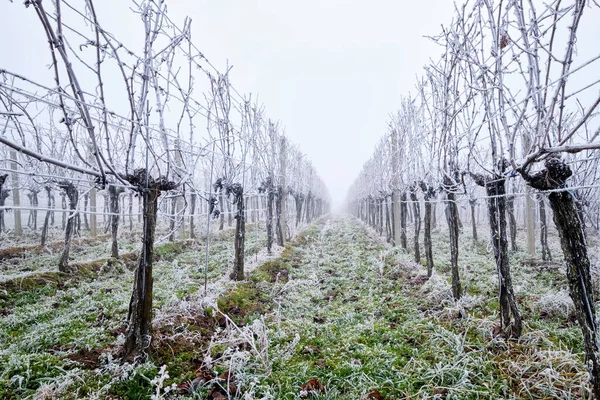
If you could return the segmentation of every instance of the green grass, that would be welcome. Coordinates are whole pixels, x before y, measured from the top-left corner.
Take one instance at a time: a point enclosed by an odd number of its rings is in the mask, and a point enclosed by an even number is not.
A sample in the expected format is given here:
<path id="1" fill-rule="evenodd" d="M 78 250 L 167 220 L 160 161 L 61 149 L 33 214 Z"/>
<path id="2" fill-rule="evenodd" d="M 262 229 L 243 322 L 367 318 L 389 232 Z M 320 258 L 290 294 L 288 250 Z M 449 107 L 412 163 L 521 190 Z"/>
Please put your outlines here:
<path id="1" fill-rule="evenodd" d="M 0 399 L 43 398 L 102 398 L 149 399 L 159 390 L 193 381 L 201 370 L 216 377 L 231 372 L 231 381 L 241 393 L 238 398 L 298 399 L 302 388 L 316 378 L 326 390 L 313 393 L 311 399 L 359 399 L 375 389 L 387 399 L 416 398 L 581 398 L 586 385 L 581 332 L 571 317 L 563 291 L 565 281 L 560 263 L 531 263 L 523 250 L 510 254 L 517 300 L 524 317 L 524 335 L 516 342 L 493 337 L 494 326 L 498 323 L 495 264 L 484 240 L 474 243 L 468 235 L 461 235 L 459 265 L 467 296 L 458 302 L 451 299 L 447 233 L 434 232 L 435 275 L 427 282 L 425 266 L 414 264 L 410 251 L 390 248 L 359 222 L 349 217 L 321 218 L 301 232 L 292 243 L 287 244 L 280 257 L 265 262 L 237 285 L 228 284 L 216 291 L 218 297 L 203 299 L 204 249 L 202 242 L 162 243 L 156 249 L 154 304 L 155 332 L 147 363 L 137 365 L 115 363 L 110 354 L 123 340 L 122 330 L 132 285 L 132 273 L 124 267 L 107 261 L 84 263 L 101 250 L 96 245 L 75 254 L 74 264 L 81 265 L 82 274 L 68 277 L 50 271 L 55 257 L 39 256 L 25 259 L 39 275 L 25 278 L 0 295 L 0 308 L 8 311 L 0 317 Z M 215 284 L 231 265 L 233 256 L 232 231 L 224 231 L 211 240 L 208 280 Z M 249 258 L 265 246 L 264 234 L 254 228 L 248 231 L 246 254 Z M 172 391 L 162 398 L 204 398 L 217 385 L 209 382 L 196 396 Z M 86 360 L 95 354 L 95 363 L 91 369 Z M 553 247 L 555 258 L 561 252 Z M 98 359 L 97 350 L 106 353 Z"/>
<path id="2" fill-rule="evenodd" d="M 125 320 L 133 281 L 132 272 L 109 259 L 88 260 L 95 254 L 103 255 L 99 249 L 105 245 L 95 245 L 74 253 L 73 265 L 78 265 L 78 272 L 71 275 L 54 272 L 56 259 L 47 255 L 26 257 L 22 261 L 32 273 L 17 280 L 7 280 L 1 284 L 0 305 L 0 399 L 14 399 L 32 398 L 43 393 L 52 394 L 59 398 L 85 398 L 96 393 L 101 397 L 110 395 L 133 399 L 149 398 L 156 385 L 150 382 L 156 373 L 156 365 L 169 364 L 168 372 L 172 376 L 164 384 L 179 383 L 195 377 L 196 358 L 201 357 L 201 340 L 208 341 L 214 329 L 202 323 L 202 315 L 191 319 L 181 318 L 174 322 L 171 315 L 181 313 L 178 309 L 180 303 L 191 297 L 198 299 L 203 276 L 204 245 L 200 244 L 176 242 L 160 244 L 156 248 L 154 297 L 155 319 L 164 318 L 155 335 L 160 339 L 148 362 L 138 366 L 115 364 L 109 360 L 123 339 L 122 328 Z M 214 236 L 210 250 L 209 280 L 222 276 L 233 258 L 233 245 L 225 234 L 222 239 Z M 257 249 L 255 242 L 264 240 L 264 236 L 254 235 L 247 240 Z M 182 333 L 186 333 L 184 341 L 176 338 Z M 88 358 L 94 359 L 92 364 L 86 364 Z M 169 346 L 177 348 L 176 354 Z"/>
<path id="3" fill-rule="evenodd" d="M 435 398 L 575 398 L 580 396 L 586 379 L 582 354 L 581 335 L 575 323 L 559 318 L 539 318 L 537 309 L 538 294 L 546 293 L 563 278 L 556 276 L 535 281 L 535 288 L 526 299 L 530 308 L 522 341 L 514 342 L 492 337 L 493 326 L 498 323 L 498 304 L 495 294 L 494 264 L 484 246 L 478 244 L 471 251 L 464 251 L 460 259 L 463 276 L 468 285 L 468 296 L 462 302 L 454 303 L 443 286 L 449 287 L 447 262 L 442 255 L 448 242 L 442 234 L 435 237 L 439 279 L 431 289 L 423 287 L 425 268 L 412 263 L 412 256 L 405 251 L 388 248 L 372 240 L 359 222 L 345 219 L 335 219 L 312 226 L 301 235 L 293 249 L 298 267 L 289 269 L 289 282 L 262 285 L 264 293 L 276 293 L 266 320 L 270 340 L 268 378 L 262 364 L 250 361 L 247 368 L 239 372 L 240 379 L 259 376 L 259 382 L 248 388 L 257 399 L 262 396 L 286 399 L 297 399 L 301 386 L 316 377 L 327 389 L 311 399 L 359 399 L 375 388 L 386 398 Z M 539 271 L 522 269 L 518 275 L 530 281 Z"/>

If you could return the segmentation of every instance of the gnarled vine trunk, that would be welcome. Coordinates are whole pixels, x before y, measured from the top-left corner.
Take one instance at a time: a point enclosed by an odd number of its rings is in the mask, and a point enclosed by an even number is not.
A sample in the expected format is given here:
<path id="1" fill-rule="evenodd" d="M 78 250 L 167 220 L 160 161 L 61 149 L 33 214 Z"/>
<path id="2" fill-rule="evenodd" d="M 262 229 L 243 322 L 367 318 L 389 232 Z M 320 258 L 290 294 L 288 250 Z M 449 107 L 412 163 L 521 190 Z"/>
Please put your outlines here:
<path id="1" fill-rule="evenodd" d="M 234 184 L 230 190 L 234 197 L 233 203 L 237 205 L 236 222 L 236 227 L 234 243 L 234 262 L 233 271 L 230 277 L 235 280 L 240 281 L 244 279 L 244 257 L 245 235 L 245 221 L 244 204 L 243 187 L 239 184 Z"/>
<path id="2" fill-rule="evenodd" d="M 587 251 L 587 244 L 584 227 L 580 212 L 580 203 L 570 191 L 565 190 L 558 192 L 551 192 L 548 197 L 551 208 L 553 212 L 555 225 L 559 234 L 566 267 L 570 295 L 573 301 L 576 315 L 583 334 L 586 362 L 594 395 L 598 399 L 600 399 L 600 348 L 595 317 L 596 313 L 590 269 L 590 262 Z M 570 167 L 558 157 L 550 155 L 546 160 L 544 169 L 532 175 L 523 170 L 519 171 L 532 188 L 544 191 L 566 187 L 566 181 L 572 174 Z"/>
<path id="3" fill-rule="evenodd" d="M 414 251 L 415 263 L 420 264 L 421 260 L 419 242 L 420 230 L 421 226 L 420 209 L 420 205 L 417 197 L 416 190 L 416 184 L 410 189 L 410 197 L 413 206 L 414 224 L 415 233 L 414 234 Z"/>
<path id="4" fill-rule="evenodd" d="M 403 249 L 407 249 L 407 237 L 406 233 L 407 219 L 407 199 L 406 192 L 402 192 L 400 196 L 400 223 L 401 233 L 400 231 L 401 246 Z"/>
<path id="5" fill-rule="evenodd" d="M 3 188 L 6 180 L 7 180 L 8 176 L 8 174 L 2 174 L 4 175 L 0 175 L 0 207 L 3 207 L 4 207 L 6 199 L 9 197 L 9 192 L 8 190 Z M 4 209 L 0 208 L 0 233 L 4 231 L 5 230 Z"/>
<path id="6" fill-rule="evenodd" d="M 389 244 L 391 241 L 393 236 L 391 224 L 391 219 L 389 202 L 388 200 L 389 196 L 387 194 L 384 198 L 385 206 L 385 214 L 386 236 L 386 240 Z"/>
<path id="7" fill-rule="evenodd" d="M 39 196 L 38 198 L 39 189 L 30 189 L 30 193 L 28 195 L 30 203 L 32 210 L 30 211 L 28 225 L 33 231 L 37 231 L 37 209 L 39 205 Z"/>
<path id="8" fill-rule="evenodd" d="M 276 191 L 276 226 L 275 224 L 277 242 L 278 246 L 283 247 L 284 243 L 284 233 L 282 229 L 281 223 L 282 217 L 282 204 L 285 198 L 285 195 L 282 187 L 280 185 Z"/>
<path id="9" fill-rule="evenodd" d="M 58 267 L 60 272 L 69 272 L 68 263 L 71 244 L 72 239 L 75 228 L 75 224 L 77 223 L 77 214 L 74 212 L 77 206 L 79 193 L 76 187 L 70 181 L 61 181 L 58 185 L 64 192 L 64 193 L 69 200 L 69 209 L 70 211 L 68 219 L 66 223 L 65 236 L 65 246 L 59 261 Z"/>
<path id="10" fill-rule="evenodd" d="M 230 277 L 235 280 L 244 280 L 244 257 L 245 235 L 245 218 L 244 195 L 243 185 L 236 183 L 232 184 L 221 178 L 215 182 L 214 187 L 216 192 L 221 194 L 221 198 L 229 200 L 229 196 L 233 196 L 232 203 L 238 207 L 235 215 L 236 223 L 234 242 L 234 257 L 233 270 Z M 270 185 L 266 182 L 258 189 L 261 191 L 265 190 Z"/>
<path id="11" fill-rule="evenodd" d="M 221 194 L 219 197 L 219 207 L 221 211 L 220 215 L 219 216 L 219 230 L 223 230 L 224 228 L 224 217 L 225 219 L 224 212 L 224 195 Z"/>
<path id="12" fill-rule="evenodd" d="M 505 183 L 505 178 L 499 175 L 487 177 L 477 174 L 470 174 L 475 182 L 486 189 L 491 239 L 493 245 L 497 271 L 501 322 L 501 329 L 505 337 L 516 338 L 520 337 L 522 330 L 522 318 L 516 304 L 510 269 L 507 234 L 507 230 L 506 211 L 507 207 Z"/>
<path id="13" fill-rule="evenodd" d="M 124 188 L 111 185 L 108 187 L 109 197 L 109 204 L 111 232 L 111 237 L 112 241 L 111 246 L 111 257 L 115 258 L 119 258 L 118 245 L 118 231 L 120 215 L 119 200 L 119 195 L 124 192 Z"/>
<path id="14" fill-rule="evenodd" d="M 548 229 L 546 213 L 546 208 L 544 196 L 541 192 L 538 196 L 538 200 L 540 221 L 540 242 L 542 250 L 542 260 L 547 261 L 552 260 L 550 249 L 548 245 Z"/>
<path id="15" fill-rule="evenodd" d="M 446 211 L 445 209 L 446 218 L 449 230 L 451 271 L 452 279 L 451 285 L 454 299 L 459 300 L 462 296 L 462 289 L 458 266 L 458 261 L 459 247 L 458 243 L 459 235 L 458 210 L 456 202 L 456 194 L 457 186 L 453 183 L 451 179 L 446 176 L 444 179 L 444 189 L 446 192 Z"/>
<path id="16" fill-rule="evenodd" d="M 48 230 L 51 218 L 53 214 L 52 207 L 52 197 L 51 195 L 52 189 L 49 185 L 44 187 L 47 195 L 47 205 L 48 209 L 45 216 L 41 234 L 41 246 L 45 246 L 46 242 L 47 242 Z"/>
<path id="17" fill-rule="evenodd" d="M 273 242 L 273 211 L 274 195 L 275 195 L 271 177 L 268 177 L 265 182 L 264 181 L 259 189 L 260 192 L 265 192 L 267 196 L 266 219 L 267 243 L 267 250 L 269 254 L 271 254 Z"/>
<path id="18" fill-rule="evenodd" d="M 478 241 L 478 236 L 476 222 L 476 210 L 477 200 L 475 199 L 469 199 L 469 202 L 471 213 L 472 231 L 473 241 L 476 242 Z"/>
<path id="19" fill-rule="evenodd" d="M 428 277 L 431 277 L 432 275 L 434 264 L 433 260 L 432 245 L 431 231 L 432 225 L 432 203 L 431 201 L 436 192 L 428 185 L 422 181 L 419 183 L 424 195 L 425 208 L 424 223 L 424 248 L 426 260 L 426 265 L 428 273 Z"/>
<path id="20" fill-rule="evenodd" d="M 162 192 L 175 189 L 177 185 L 163 177 L 155 179 L 146 174 L 146 169 L 138 169 L 132 174 L 124 178 L 133 185 L 143 198 L 143 238 L 141 254 L 134 275 L 134 284 L 128 312 L 128 324 L 125 336 L 125 341 L 121 355 L 127 359 L 143 355 L 146 348 L 150 345 L 151 339 L 152 306 L 153 296 L 153 278 L 152 273 L 156 220 L 158 208 L 158 198 Z"/>

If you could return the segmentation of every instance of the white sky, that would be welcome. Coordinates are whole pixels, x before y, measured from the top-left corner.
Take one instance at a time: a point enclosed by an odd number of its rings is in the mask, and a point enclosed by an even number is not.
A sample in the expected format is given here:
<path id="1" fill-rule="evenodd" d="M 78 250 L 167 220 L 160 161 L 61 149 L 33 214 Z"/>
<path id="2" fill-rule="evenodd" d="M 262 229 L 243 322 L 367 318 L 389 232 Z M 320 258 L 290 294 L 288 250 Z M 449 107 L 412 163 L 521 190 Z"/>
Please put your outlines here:
<path id="1" fill-rule="evenodd" d="M 192 33 L 196 44 L 220 70 L 228 61 L 233 67 L 231 79 L 240 92 L 256 93 L 266 106 L 267 115 L 282 122 L 286 128 L 286 133 L 306 153 L 329 188 L 334 204 L 342 204 L 348 188 L 372 153 L 376 144 L 385 131 L 389 115 L 400 106 L 400 96 L 412 90 L 424 64 L 438 53 L 436 46 L 423 36 L 437 34 L 442 23 L 448 23 L 452 15 L 453 2 L 449 0 L 412 1 L 392 0 L 385 1 L 323 0 L 286 1 L 276 0 L 245 1 L 221 0 L 172 0 L 168 12 L 180 22 L 186 14 L 193 18 Z"/>
<path id="2" fill-rule="evenodd" d="M 399 108 L 401 96 L 415 90 L 416 77 L 422 74 L 423 68 L 430 58 L 437 59 L 439 48 L 424 36 L 439 34 L 442 24 L 448 25 L 453 14 L 454 2 L 450 0 L 409 1 L 403 0 L 309 0 L 297 1 L 267 0 L 168 0 L 169 16 L 181 26 L 185 15 L 192 17 L 192 37 L 196 45 L 219 70 L 224 71 L 227 63 L 232 64 L 231 81 L 239 93 L 252 93 L 262 101 L 270 118 L 281 121 L 286 128 L 286 133 L 301 149 L 313 163 L 329 188 L 335 206 L 343 202 L 346 191 L 372 153 L 376 144 L 385 132 L 390 113 Z M 35 78 L 41 74 L 50 76 L 47 41 L 32 8 L 25 9 L 22 1 L 11 2 L 0 0 L 0 67 Z M 111 11 L 110 3 L 122 5 L 121 0 L 96 0 L 101 23 L 123 41 L 132 40 L 143 35 L 138 15 Z M 596 25 L 582 36 L 596 52 L 595 38 L 600 37 L 600 27 Z"/>

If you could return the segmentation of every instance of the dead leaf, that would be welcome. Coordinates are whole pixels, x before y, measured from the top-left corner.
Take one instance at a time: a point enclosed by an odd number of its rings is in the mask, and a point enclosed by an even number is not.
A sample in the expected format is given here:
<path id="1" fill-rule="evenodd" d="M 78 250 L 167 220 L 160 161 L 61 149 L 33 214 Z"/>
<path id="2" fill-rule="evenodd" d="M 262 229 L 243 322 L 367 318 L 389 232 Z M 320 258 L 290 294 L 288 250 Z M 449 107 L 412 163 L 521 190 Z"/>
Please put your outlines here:
<path id="1" fill-rule="evenodd" d="M 215 391 L 208 396 L 208 399 L 217 400 L 223 400 L 227 399 L 227 397 L 221 393 L 217 391 Z"/>
<path id="2" fill-rule="evenodd" d="M 238 389 L 236 385 L 232 383 L 230 383 L 228 387 L 228 391 L 230 395 L 235 396 L 236 396 L 239 394 Z"/>
<path id="3" fill-rule="evenodd" d="M 231 378 L 230 372 L 229 370 L 224 372 L 220 375 L 219 374 L 219 379 L 225 380 L 229 381 Z"/>
<path id="4" fill-rule="evenodd" d="M 196 371 L 196 377 L 201 378 L 202 378 L 206 381 L 208 381 L 214 379 L 214 377 L 212 373 L 206 369 L 202 368 L 201 368 Z"/>
<path id="5" fill-rule="evenodd" d="M 325 389 L 322 383 L 316 378 L 311 378 L 307 383 L 302 385 L 301 388 L 301 393 L 300 397 L 306 398 L 317 394 L 325 391 Z"/>
<path id="6" fill-rule="evenodd" d="M 367 396 L 366 398 L 369 399 L 383 400 L 384 398 L 378 390 L 372 390 Z"/>

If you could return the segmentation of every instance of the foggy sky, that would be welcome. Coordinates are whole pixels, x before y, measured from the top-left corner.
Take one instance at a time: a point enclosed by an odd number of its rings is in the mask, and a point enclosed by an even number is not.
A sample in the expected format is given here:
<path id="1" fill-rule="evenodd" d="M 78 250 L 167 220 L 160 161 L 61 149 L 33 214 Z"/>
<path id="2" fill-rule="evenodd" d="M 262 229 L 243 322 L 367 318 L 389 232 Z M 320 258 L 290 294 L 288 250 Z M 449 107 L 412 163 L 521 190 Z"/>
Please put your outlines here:
<path id="1" fill-rule="evenodd" d="M 429 59 L 437 59 L 441 49 L 425 36 L 439 34 L 442 24 L 449 25 L 455 8 L 451 0 L 414 1 L 384 0 L 369 1 L 327 0 L 282 1 L 278 0 L 243 1 L 223 0 L 169 0 L 169 16 L 181 26 L 185 15 L 192 17 L 192 37 L 195 44 L 219 70 L 224 71 L 227 65 L 232 65 L 231 82 L 240 93 L 251 93 L 264 103 L 268 117 L 282 122 L 287 136 L 296 143 L 312 162 L 327 185 L 335 205 L 342 204 L 348 188 L 386 130 L 389 115 L 399 108 L 401 96 L 415 92 L 415 83 Z M 33 77 L 50 74 L 47 43 L 40 24 L 31 8 L 26 10 L 21 2 L 1 1 L 0 6 L 0 66 Z M 143 35 L 138 16 L 132 13 L 111 12 L 110 3 L 122 0 L 102 0 L 101 20 L 120 40 Z M 592 40 L 600 34 L 600 28 L 594 27 L 593 33 L 585 33 L 582 40 Z"/>
<path id="2" fill-rule="evenodd" d="M 188 15 L 193 18 L 192 33 L 196 44 L 219 69 L 224 69 L 227 61 L 232 65 L 231 81 L 239 91 L 257 94 L 266 107 L 267 115 L 282 122 L 290 139 L 299 144 L 328 186 L 334 205 L 341 205 L 349 187 L 385 131 L 389 115 L 399 107 L 401 96 L 415 89 L 416 77 L 430 58 L 437 58 L 439 48 L 423 35 L 439 34 L 442 23 L 449 24 L 454 4 L 448 0 L 434 0 L 425 2 L 316 0 L 297 2 L 270 0 L 252 1 L 210 0 L 192 1 L 176 0 L 170 2 L 169 13 L 179 20 Z"/>

